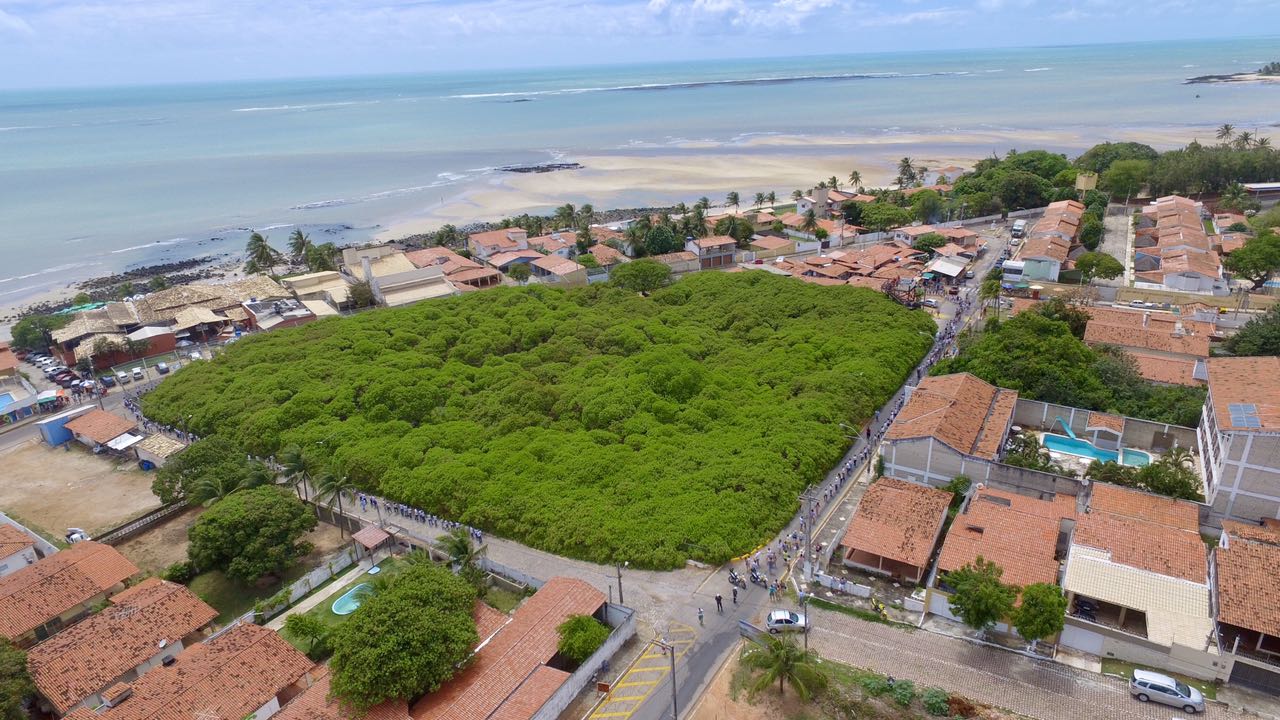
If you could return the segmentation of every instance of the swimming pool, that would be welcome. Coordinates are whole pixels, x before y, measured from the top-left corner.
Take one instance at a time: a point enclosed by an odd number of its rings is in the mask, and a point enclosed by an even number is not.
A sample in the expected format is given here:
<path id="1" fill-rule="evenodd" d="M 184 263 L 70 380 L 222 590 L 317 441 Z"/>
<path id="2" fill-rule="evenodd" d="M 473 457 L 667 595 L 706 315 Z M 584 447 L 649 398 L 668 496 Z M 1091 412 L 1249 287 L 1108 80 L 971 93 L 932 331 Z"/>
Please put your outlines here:
<path id="1" fill-rule="evenodd" d="M 371 593 L 373 587 L 368 583 L 362 583 L 347 591 L 332 604 L 331 609 L 335 615 L 347 615 L 352 613 L 359 608 L 364 597 Z"/>
<path id="2" fill-rule="evenodd" d="M 1042 445 L 1051 451 L 1074 455 L 1099 460 L 1105 462 L 1119 462 L 1124 465 L 1139 467 L 1151 464 L 1151 455 L 1147 452 L 1129 448 L 1122 448 L 1121 453 L 1098 448 L 1087 441 L 1080 439 L 1074 439 L 1061 435 L 1046 432 L 1042 440 Z"/>
<path id="3" fill-rule="evenodd" d="M 5 406 L 13 402 L 14 398 L 13 394 L 8 392 L 2 392 L 0 395 L 0 407 Z"/>

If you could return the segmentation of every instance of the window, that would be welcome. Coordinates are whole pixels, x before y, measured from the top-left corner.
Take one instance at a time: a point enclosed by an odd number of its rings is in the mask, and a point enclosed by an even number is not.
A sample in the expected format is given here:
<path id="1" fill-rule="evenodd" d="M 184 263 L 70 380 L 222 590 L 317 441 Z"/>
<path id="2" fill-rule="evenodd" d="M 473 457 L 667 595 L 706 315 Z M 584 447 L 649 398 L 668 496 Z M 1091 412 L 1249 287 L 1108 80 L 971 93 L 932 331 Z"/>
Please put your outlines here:
<path id="1" fill-rule="evenodd" d="M 1178 693 L 1182 696 L 1187 698 L 1191 697 L 1191 689 L 1184 683 L 1175 681 L 1175 686 Z"/>

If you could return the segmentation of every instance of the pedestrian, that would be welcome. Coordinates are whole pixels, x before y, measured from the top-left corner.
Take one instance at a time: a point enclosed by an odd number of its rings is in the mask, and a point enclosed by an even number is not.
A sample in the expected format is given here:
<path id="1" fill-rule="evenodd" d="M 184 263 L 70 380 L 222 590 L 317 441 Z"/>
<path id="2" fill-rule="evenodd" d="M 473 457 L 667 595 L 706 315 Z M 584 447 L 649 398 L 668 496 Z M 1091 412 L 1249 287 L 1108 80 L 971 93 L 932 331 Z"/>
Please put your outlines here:
<path id="1" fill-rule="evenodd" d="M 700 626 L 704 626 L 704 613 L 703 609 L 699 607 L 697 610 L 697 615 Z"/>
<path id="2" fill-rule="evenodd" d="M 738 589 L 736 585 L 732 589 L 732 600 L 734 605 L 737 605 L 738 601 Z"/>
<path id="3" fill-rule="evenodd" d="M 723 611 L 723 599 L 721 594 L 717 593 L 715 596 L 715 600 L 717 607 L 717 612 L 722 615 Z"/>
<path id="4" fill-rule="evenodd" d="M 769 598 L 771 602 L 774 601 L 777 591 L 777 586 L 776 582 L 769 584 Z"/>

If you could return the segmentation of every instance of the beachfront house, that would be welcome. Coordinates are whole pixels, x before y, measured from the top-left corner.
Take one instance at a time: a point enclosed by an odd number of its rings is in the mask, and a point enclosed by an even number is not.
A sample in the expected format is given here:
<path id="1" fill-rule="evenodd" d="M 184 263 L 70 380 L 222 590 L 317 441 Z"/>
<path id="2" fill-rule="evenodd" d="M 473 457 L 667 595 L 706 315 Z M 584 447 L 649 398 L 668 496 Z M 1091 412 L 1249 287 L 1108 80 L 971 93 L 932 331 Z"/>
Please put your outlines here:
<path id="1" fill-rule="evenodd" d="M 518 250 L 525 250 L 530 249 L 527 231 L 520 228 L 504 228 L 496 230 L 470 234 L 467 240 L 467 248 L 472 257 L 482 261 L 497 253 Z"/>
<path id="2" fill-rule="evenodd" d="M 879 477 L 868 487 L 847 527 L 838 549 L 844 566 L 889 577 L 896 581 L 915 584 L 921 582 L 945 522 L 952 494 L 928 486 L 891 477 Z"/>
<path id="3" fill-rule="evenodd" d="M 544 283 L 553 283 L 568 287 L 587 284 L 587 268 L 573 260 L 553 255 L 546 255 L 529 262 L 533 277 Z"/>
<path id="4" fill-rule="evenodd" d="M 140 571 L 113 547 L 85 540 L 0 578 L 0 637 L 7 638 L 22 647 L 28 647 L 55 634 L 61 629 L 90 613 L 95 605 L 123 589 L 125 581 Z"/>
<path id="5" fill-rule="evenodd" d="M 219 614 L 184 586 L 153 577 L 111 597 L 107 607 L 39 644 L 28 652 L 27 663 L 30 676 L 37 688 L 41 710 L 62 717 L 80 707 L 97 708 L 103 704 L 105 691 L 119 683 L 131 683 L 153 668 L 169 664 L 184 648 L 204 637 L 204 631 Z"/>
<path id="6" fill-rule="evenodd" d="M 1197 434 L 1199 455 L 1203 459 L 1206 483 L 1206 501 L 1210 506 L 1208 525 L 1218 527 L 1227 519 L 1250 523 L 1280 518 L 1280 358 L 1273 356 L 1211 358 L 1207 360 L 1208 392 Z"/>
<path id="7" fill-rule="evenodd" d="M 312 300 L 323 301 L 338 309 L 349 307 L 351 303 L 349 290 L 350 284 L 344 275 L 337 271 L 322 271 L 283 278 L 280 283 L 292 292 L 296 298 L 303 301 Z"/>
<path id="8" fill-rule="evenodd" d="M 703 270 L 723 268 L 734 264 L 737 244 L 734 238 L 727 236 L 709 236 L 700 238 L 692 238 L 686 241 L 685 250 L 696 255 L 699 261 L 699 267 Z"/>

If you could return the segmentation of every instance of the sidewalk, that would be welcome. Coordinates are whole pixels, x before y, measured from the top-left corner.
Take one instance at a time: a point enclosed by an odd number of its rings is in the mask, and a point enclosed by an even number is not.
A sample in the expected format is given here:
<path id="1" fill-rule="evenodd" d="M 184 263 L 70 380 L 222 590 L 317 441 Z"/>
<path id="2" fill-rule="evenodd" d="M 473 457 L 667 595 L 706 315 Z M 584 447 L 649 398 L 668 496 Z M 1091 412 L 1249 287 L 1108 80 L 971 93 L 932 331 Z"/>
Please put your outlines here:
<path id="1" fill-rule="evenodd" d="M 297 604 L 291 607 L 267 623 L 266 627 L 277 632 L 282 629 L 288 616 L 309 611 L 326 600 L 369 569 L 368 560 L 364 559 L 360 561 L 353 567 L 341 576 L 335 579 L 318 592 L 313 593 Z"/>

